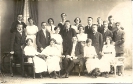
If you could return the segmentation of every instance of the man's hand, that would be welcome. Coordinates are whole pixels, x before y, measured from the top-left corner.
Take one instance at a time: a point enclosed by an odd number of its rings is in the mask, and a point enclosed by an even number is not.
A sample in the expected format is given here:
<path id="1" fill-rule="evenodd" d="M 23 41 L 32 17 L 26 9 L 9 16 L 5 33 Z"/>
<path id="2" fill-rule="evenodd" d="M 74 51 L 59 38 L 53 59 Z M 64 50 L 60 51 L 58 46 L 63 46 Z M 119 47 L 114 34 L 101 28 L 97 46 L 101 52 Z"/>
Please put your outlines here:
<path id="1" fill-rule="evenodd" d="M 43 51 L 43 48 L 40 48 L 41 51 Z"/>
<path id="2" fill-rule="evenodd" d="M 11 51 L 10 54 L 14 54 L 14 51 Z"/>

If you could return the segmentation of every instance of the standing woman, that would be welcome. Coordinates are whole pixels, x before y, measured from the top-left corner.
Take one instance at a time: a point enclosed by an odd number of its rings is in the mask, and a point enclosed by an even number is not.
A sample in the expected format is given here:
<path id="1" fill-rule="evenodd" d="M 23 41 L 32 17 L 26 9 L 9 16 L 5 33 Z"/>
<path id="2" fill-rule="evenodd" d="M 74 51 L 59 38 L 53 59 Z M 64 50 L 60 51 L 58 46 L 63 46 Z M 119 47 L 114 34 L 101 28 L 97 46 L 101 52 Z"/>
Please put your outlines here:
<path id="1" fill-rule="evenodd" d="M 103 55 L 101 59 L 100 60 L 101 65 L 100 66 L 100 71 L 103 72 L 104 76 L 107 77 L 108 77 L 108 73 L 110 72 L 110 63 L 113 62 L 113 61 L 115 57 L 115 48 L 112 44 L 111 46 L 112 38 L 108 36 L 106 38 L 106 43 L 103 47 L 102 52 Z M 106 68 L 105 69 L 105 67 L 106 67 Z"/>
<path id="2" fill-rule="evenodd" d="M 47 27 L 47 29 L 50 33 L 51 34 L 55 33 L 54 27 L 55 29 L 54 20 L 53 18 L 49 18 L 48 20 L 48 24 L 49 24 Z"/>
<path id="3" fill-rule="evenodd" d="M 79 34 L 77 34 L 78 42 L 84 41 L 84 43 L 87 39 L 87 34 L 84 33 L 84 27 L 81 25 L 78 26 Z"/>
<path id="4" fill-rule="evenodd" d="M 77 16 L 74 20 L 75 24 L 73 26 L 72 24 L 72 28 L 77 32 L 75 33 L 79 33 L 78 27 L 81 23 L 81 19 L 78 17 Z"/>
<path id="5" fill-rule="evenodd" d="M 29 26 L 28 24 L 25 30 L 26 35 L 27 35 L 26 39 L 31 38 L 33 41 L 33 46 L 37 51 L 36 39 L 36 35 L 38 31 L 38 28 L 35 24 L 34 26 L 34 22 L 32 18 L 30 18 L 32 17 L 28 18 Z"/>

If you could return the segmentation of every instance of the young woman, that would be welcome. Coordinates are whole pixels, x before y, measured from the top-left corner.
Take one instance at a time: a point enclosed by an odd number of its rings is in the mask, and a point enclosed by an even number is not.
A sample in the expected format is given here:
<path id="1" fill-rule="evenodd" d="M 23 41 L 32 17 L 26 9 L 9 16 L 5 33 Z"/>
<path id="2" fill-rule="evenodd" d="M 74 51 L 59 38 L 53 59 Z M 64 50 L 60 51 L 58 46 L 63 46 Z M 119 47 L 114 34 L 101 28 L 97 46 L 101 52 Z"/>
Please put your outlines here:
<path id="1" fill-rule="evenodd" d="M 34 26 L 34 22 L 32 18 L 28 18 L 29 26 L 28 24 L 25 30 L 26 35 L 27 35 L 26 39 L 31 38 L 33 41 L 33 46 L 37 51 L 36 40 L 36 35 L 38 31 L 38 28 L 35 24 Z"/>
<path id="2" fill-rule="evenodd" d="M 49 18 L 48 20 L 48 24 L 49 24 L 47 27 L 47 29 L 50 33 L 51 34 L 55 33 L 54 27 L 55 29 L 54 20 L 53 18 Z"/>
<path id="3" fill-rule="evenodd" d="M 56 71 L 60 71 L 60 67 L 59 62 L 60 64 L 60 58 L 61 56 L 59 48 L 55 45 L 56 41 L 56 40 L 52 38 L 50 41 L 50 45 L 45 48 L 41 53 L 43 55 L 47 56 L 46 63 L 47 61 L 48 71 L 48 72 L 50 75 L 51 78 L 51 73 L 54 72 L 55 80 L 57 78 L 58 74 L 57 75 Z"/>

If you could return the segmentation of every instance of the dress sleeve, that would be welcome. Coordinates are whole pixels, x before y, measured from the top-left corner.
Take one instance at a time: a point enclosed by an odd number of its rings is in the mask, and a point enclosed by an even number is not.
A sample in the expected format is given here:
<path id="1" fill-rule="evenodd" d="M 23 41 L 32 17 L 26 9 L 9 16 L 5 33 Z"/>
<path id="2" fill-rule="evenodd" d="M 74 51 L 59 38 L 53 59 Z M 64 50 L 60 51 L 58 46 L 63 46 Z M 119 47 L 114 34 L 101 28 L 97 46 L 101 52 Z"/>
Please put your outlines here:
<path id="1" fill-rule="evenodd" d="M 49 50 L 50 52 L 49 46 L 48 46 L 40 53 L 47 56 L 49 55 Z"/>
<path id="2" fill-rule="evenodd" d="M 94 56 L 95 55 L 97 55 L 95 48 L 92 46 Z"/>

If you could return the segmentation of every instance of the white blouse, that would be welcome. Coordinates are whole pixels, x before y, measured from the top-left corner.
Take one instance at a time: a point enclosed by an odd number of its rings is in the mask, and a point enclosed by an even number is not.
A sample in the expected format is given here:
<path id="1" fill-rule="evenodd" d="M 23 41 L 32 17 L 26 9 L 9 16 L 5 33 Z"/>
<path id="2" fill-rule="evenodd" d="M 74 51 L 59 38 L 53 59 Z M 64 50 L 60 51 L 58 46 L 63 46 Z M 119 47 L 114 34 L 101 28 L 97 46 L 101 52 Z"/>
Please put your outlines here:
<path id="1" fill-rule="evenodd" d="M 77 34 L 78 41 L 86 41 L 87 39 L 87 34 L 83 34 L 85 33 L 81 34 Z"/>
<path id="2" fill-rule="evenodd" d="M 89 46 L 91 47 L 85 46 L 84 49 L 84 57 L 94 57 L 96 54 L 97 56 L 94 46 Z"/>

